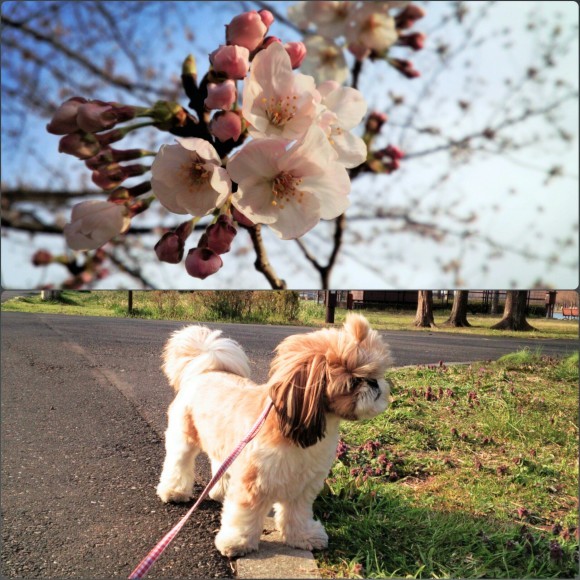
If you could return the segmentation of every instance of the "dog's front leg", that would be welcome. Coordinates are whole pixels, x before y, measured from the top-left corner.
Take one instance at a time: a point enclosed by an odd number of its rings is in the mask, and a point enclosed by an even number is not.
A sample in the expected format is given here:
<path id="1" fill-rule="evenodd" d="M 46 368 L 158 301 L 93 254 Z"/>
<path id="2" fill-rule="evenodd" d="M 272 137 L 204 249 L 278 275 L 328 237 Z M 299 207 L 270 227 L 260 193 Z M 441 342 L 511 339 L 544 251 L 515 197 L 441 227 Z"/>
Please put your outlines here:
<path id="1" fill-rule="evenodd" d="M 248 493 L 247 489 L 241 489 L 241 486 L 234 486 L 230 483 L 223 505 L 221 524 L 221 528 L 215 539 L 215 545 L 222 555 L 230 558 L 240 556 L 257 550 L 264 523 L 264 519 L 271 507 L 272 503 L 262 496 Z"/>
<path id="2" fill-rule="evenodd" d="M 276 528 L 280 531 L 283 542 L 292 547 L 309 550 L 326 548 L 328 544 L 328 536 L 322 524 L 313 518 L 313 512 L 312 505 L 322 486 L 314 485 L 304 490 L 301 496 L 274 504 Z"/>

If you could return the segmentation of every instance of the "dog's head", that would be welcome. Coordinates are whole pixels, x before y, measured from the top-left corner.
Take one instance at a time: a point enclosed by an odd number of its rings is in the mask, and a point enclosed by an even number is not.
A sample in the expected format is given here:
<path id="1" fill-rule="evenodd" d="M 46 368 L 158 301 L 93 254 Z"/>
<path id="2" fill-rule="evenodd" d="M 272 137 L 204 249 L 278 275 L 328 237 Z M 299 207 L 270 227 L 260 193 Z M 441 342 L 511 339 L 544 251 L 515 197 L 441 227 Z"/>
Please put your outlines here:
<path id="1" fill-rule="evenodd" d="M 270 394 L 277 413 L 282 434 L 303 447 L 311 446 L 324 437 L 326 426 L 326 415 L 333 414 L 348 421 L 374 417 L 386 409 L 389 401 L 390 382 L 384 379 L 384 374 L 391 361 L 389 351 L 376 331 L 371 329 L 366 319 L 362 315 L 349 314 L 342 329 L 325 329 L 310 333 L 294 335 L 285 339 L 276 349 L 277 354 L 271 366 L 269 382 Z"/>

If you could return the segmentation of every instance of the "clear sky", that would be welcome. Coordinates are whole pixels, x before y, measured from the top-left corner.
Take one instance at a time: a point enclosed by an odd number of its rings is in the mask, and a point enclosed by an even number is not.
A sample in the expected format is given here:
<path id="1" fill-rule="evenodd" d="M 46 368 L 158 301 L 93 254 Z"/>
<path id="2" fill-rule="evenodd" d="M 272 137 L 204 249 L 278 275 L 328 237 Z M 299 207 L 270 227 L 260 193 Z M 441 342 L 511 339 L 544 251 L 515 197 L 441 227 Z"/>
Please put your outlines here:
<path id="1" fill-rule="evenodd" d="M 575 138 L 567 144 L 541 140 L 554 131 L 542 121 L 515 127 L 509 134 L 515 141 L 533 141 L 534 145 L 506 155 L 479 154 L 473 163 L 454 165 L 446 180 L 433 186 L 448 169 L 447 152 L 406 161 L 400 171 L 390 176 L 364 177 L 353 183 L 351 215 L 358 216 L 378 207 L 389 209 L 413 205 L 412 215 L 460 231 L 464 227 L 445 215 L 445 210 L 463 218 L 475 212 L 478 218 L 473 226 L 505 247 L 524 249 L 546 256 L 556 247 L 553 239 L 571 238 L 571 244 L 558 253 L 562 264 L 548 264 L 543 260 L 528 260 L 509 252 L 488 262 L 488 256 L 495 253 L 487 244 L 472 244 L 452 235 L 439 243 L 412 233 L 390 232 L 390 228 L 401 224 L 379 220 L 349 222 L 347 241 L 332 280 L 332 286 L 344 288 L 450 288 L 459 277 L 467 287 L 482 288 L 530 287 L 540 282 L 561 288 L 575 288 L 578 284 L 578 100 L 560 108 L 556 125 L 567 129 Z M 476 33 L 484 39 L 498 31 L 493 40 L 468 50 L 438 74 L 437 27 L 447 3 L 426 3 L 427 16 L 415 28 L 430 33 L 426 50 L 416 54 L 400 52 L 401 57 L 412 57 L 423 77 L 409 82 L 384 63 L 366 64 L 360 87 L 370 106 L 384 111 L 390 91 L 404 96 L 409 105 L 430 88 L 413 120 L 415 128 L 442 126 L 455 137 L 481 129 L 482 121 L 491 123 L 506 94 L 505 75 L 518 83 L 531 63 L 540 59 L 546 33 L 527 29 L 529 11 L 538 10 L 540 23 L 548 29 L 558 13 L 576 27 L 576 47 L 546 73 L 551 80 L 559 75 L 577 87 L 579 66 L 577 40 L 578 6 L 575 2 L 497 2 Z M 24 137 L 17 143 L 2 137 L 2 181 L 4 188 L 22 184 L 43 189 L 61 187 L 49 168 L 56 168 L 70 180 L 69 187 L 80 187 L 87 183 L 88 173 L 78 161 L 57 153 L 58 139 L 43 130 L 47 120 L 30 115 L 21 128 Z M 189 51 L 196 55 L 201 73 L 205 71 L 207 54 L 222 40 L 222 27 L 240 10 L 237 2 L 197 2 L 192 4 L 191 19 L 185 24 L 195 37 L 194 42 L 183 33 L 183 13 L 170 13 L 157 39 L 150 35 L 155 22 L 144 22 L 148 32 L 139 36 L 160 49 L 151 51 L 150 57 L 178 76 L 183 58 Z M 188 277 L 182 266 L 159 264 L 153 255 L 145 270 L 156 286 L 174 288 L 267 287 L 266 281 L 253 271 L 250 245 L 242 232 L 234 255 L 226 255 L 221 272 L 203 282 Z M 33 249 L 27 234 L 13 233 L 2 238 L 2 284 L 4 288 L 28 288 L 51 282 L 58 284 L 66 275 L 61 268 L 38 269 L 28 265 Z M 318 287 L 317 274 L 304 262 L 294 242 L 281 242 L 266 232 L 272 263 L 294 288 Z M 389 121 L 383 132 L 383 144 L 394 143 L 412 154 L 432 146 L 434 141 L 413 130 L 402 128 L 410 109 L 402 107 L 390 110 Z M 548 103 L 552 95 L 551 82 L 542 86 L 524 84 L 519 95 Z M 304 238 L 311 247 L 327 250 L 331 229 L 324 223 Z M 64 241 L 53 236 L 38 237 L 34 247 L 43 246 L 55 252 L 65 251 Z M 462 118 L 457 115 L 458 102 L 472 94 L 465 85 L 476 76 L 469 110 Z M 101 287 L 130 287 L 135 283 L 120 275 L 103 280 Z M 545 170 L 558 164 L 564 167 L 564 177 L 546 182 Z M 270 32 L 289 40 L 298 39 L 297 33 L 275 24 Z M 449 27 L 450 44 L 462 42 L 462 27 Z M 500 32 L 507 26 L 511 26 L 513 47 L 508 50 Z M 440 268 L 459 258 L 463 264 L 457 277 L 452 267 Z M 168 134 L 156 134 L 156 145 L 173 141 Z M 41 153 L 42 164 L 30 156 L 30 146 Z M 157 223 L 158 216 L 144 216 L 141 223 Z M 469 2 L 473 14 L 485 3 Z M 162 44 L 167 33 L 172 37 L 171 49 Z M 116 98 L 113 94 L 84 95 L 104 99 Z M 276 2 L 275 7 L 284 14 L 287 2 Z"/>

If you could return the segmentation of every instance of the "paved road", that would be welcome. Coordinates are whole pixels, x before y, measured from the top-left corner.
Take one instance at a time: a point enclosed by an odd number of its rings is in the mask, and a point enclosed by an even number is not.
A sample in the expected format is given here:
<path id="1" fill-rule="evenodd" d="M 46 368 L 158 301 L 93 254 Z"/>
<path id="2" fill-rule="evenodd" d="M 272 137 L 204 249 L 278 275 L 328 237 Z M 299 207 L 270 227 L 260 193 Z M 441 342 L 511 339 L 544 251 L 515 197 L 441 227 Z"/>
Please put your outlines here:
<path id="1" fill-rule="evenodd" d="M 160 369 L 160 351 L 169 334 L 185 323 L 6 312 L 1 315 L 2 396 L 1 403 L 2 471 L 2 576 L 126 577 L 135 564 L 186 510 L 181 506 L 165 506 L 158 501 L 154 491 L 163 457 L 162 435 L 165 427 L 165 413 L 172 396 Z M 493 359 L 526 346 L 541 346 L 547 354 L 563 354 L 577 349 L 577 341 L 542 341 L 385 331 L 397 366 Z M 230 564 L 213 549 L 213 534 L 219 526 L 219 505 L 206 501 L 151 572 L 151 577 L 231 577 Z M 288 334 L 312 331 L 306 328 L 224 324 L 207 324 L 240 342 L 249 354 L 256 381 L 264 381 L 273 348 Z"/>

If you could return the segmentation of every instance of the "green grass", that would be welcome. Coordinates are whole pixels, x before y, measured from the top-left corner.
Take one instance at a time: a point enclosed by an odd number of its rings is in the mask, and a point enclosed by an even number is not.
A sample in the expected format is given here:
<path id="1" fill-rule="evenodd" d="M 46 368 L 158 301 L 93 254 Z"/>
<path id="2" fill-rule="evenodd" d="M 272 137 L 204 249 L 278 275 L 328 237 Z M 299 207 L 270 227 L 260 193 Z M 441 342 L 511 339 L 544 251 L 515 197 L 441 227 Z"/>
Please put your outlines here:
<path id="1" fill-rule="evenodd" d="M 267 299 L 268 295 L 273 296 L 277 293 L 256 292 L 250 300 L 241 300 L 231 308 L 226 308 L 228 300 L 236 301 L 236 293 L 224 293 L 225 299 L 218 304 L 219 292 L 183 292 L 133 291 L 133 317 L 172 320 L 215 321 L 231 321 L 251 323 L 282 324 L 301 324 L 307 326 L 324 326 L 325 307 L 310 301 L 301 301 L 291 316 L 287 315 L 288 309 L 276 312 L 276 306 Z M 400 312 L 365 310 L 363 312 L 373 327 L 379 330 L 399 330 L 423 332 L 447 332 L 493 336 L 514 336 L 530 338 L 578 338 L 579 322 L 574 320 L 552 320 L 540 318 L 529 318 L 532 324 L 538 330 L 526 333 L 491 330 L 491 326 L 500 320 L 500 316 L 467 316 L 473 327 L 457 329 L 448 328 L 443 325 L 450 312 L 435 310 L 435 320 L 439 327 L 432 329 L 418 329 L 413 326 L 414 313 L 407 311 Z M 64 291 L 60 302 L 42 302 L 39 296 L 13 299 L 2 304 L 2 311 L 38 312 L 79 315 L 127 317 L 128 291 L 98 291 L 92 292 Z M 336 309 L 335 323 L 339 324 L 344 321 L 347 311 L 343 309 Z"/>
<path id="2" fill-rule="evenodd" d="M 330 536 L 329 550 L 316 554 L 324 577 L 400 577 L 511 578 L 578 577 L 578 354 L 563 360 L 539 356 L 530 351 L 493 363 L 448 366 L 410 367 L 388 373 L 394 384 L 392 405 L 384 414 L 368 422 L 343 424 L 338 456 L 324 490 L 314 505 Z"/>

